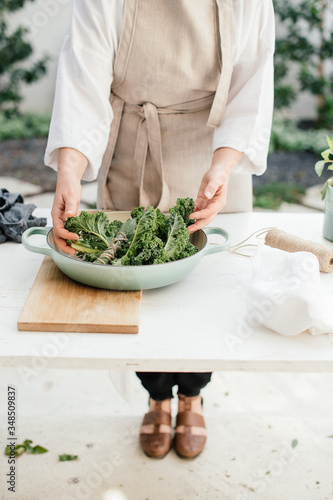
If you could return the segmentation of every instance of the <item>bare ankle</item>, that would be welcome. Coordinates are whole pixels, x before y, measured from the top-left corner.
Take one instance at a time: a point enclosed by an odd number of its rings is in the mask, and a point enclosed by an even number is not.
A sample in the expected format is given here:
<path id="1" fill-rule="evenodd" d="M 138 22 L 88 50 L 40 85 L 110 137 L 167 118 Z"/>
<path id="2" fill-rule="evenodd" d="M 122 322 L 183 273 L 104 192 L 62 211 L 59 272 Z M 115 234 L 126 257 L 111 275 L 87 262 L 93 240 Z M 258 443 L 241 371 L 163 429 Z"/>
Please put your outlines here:
<path id="1" fill-rule="evenodd" d="M 163 411 L 169 413 L 171 413 L 171 398 L 160 401 L 157 401 L 153 399 L 150 396 L 149 403 L 149 411 L 153 411 L 157 409 L 158 407 Z"/>
<path id="2" fill-rule="evenodd" d="M 191 411 L 198 414 L 202 414 L 202 400 L 200 395 L 192 397 L 187 397 L 183 395 L 179 395 L 178 408 L 178 412 Z"/>

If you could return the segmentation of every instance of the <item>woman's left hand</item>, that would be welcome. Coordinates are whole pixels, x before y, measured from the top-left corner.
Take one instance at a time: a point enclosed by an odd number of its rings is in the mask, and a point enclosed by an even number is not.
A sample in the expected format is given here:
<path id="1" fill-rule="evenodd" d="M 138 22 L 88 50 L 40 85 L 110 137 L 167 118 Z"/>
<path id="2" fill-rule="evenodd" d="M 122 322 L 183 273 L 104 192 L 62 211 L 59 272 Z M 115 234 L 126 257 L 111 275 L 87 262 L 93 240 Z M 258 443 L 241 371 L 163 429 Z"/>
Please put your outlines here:
<path id="1" fill-rule="evenodd" d="M 195 219 L 195 223 L 188 226 L 188 231 L 192 233 L 202 228 L 211 222 L 222 208 L 226 205 L 229 180 L 231 172 L 241 158 L 243 153 L 230 148 L 219 148 L 214 153 L 211 168 L 204 174 L 195 203 L 195 207 L 194 211 L 188 218 Z"/>

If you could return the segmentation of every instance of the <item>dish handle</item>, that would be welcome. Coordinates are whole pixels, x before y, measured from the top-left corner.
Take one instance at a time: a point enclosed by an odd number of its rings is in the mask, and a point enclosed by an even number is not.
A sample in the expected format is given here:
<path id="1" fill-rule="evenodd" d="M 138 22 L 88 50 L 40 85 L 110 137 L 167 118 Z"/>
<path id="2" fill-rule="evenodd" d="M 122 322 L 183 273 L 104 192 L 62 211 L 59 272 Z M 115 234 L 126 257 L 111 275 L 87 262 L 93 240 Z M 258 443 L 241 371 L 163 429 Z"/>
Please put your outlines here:
<path id="1" fill-rule="evenodd" d="M 221 244 L 211 243 L 208 242 L 207 246 L 203 249 L 203 254 L 206 255 L 214 253 L 222 252 L 228 249 L 230 245 L 230 237 L 227 231 L 218 227 L 204 227 L 203 230 L 207 237 L 212 234 L 216 234 L 221 236 L 225 238 L 225 242 Z"/>
<path id="2" fill-rule="evenodd" d="M 31 227 L 24 231 L 22 235 L 22 243 L 24 247 L 28 250 L 32 252 L 39 253 L 52 256 L 53 251 L 46 241 L 44 244 L 40 244 L 36 245 L 28 241 L 30 236 L 38 234 L 40 235 L 44 235 L 46 239 L 48 234 L 52 227 Z"/>

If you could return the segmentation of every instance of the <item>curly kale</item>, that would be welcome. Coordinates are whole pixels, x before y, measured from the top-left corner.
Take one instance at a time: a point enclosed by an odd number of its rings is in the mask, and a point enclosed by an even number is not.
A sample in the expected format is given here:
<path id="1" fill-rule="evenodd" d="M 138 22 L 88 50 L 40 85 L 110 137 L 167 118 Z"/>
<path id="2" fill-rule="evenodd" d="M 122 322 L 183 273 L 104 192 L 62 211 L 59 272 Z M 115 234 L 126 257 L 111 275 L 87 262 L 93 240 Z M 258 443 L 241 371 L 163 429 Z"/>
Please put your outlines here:
<path id="1" fill-rule="evenodd" d="M 154 264 L 159 262 L 163 253 L 164 248 L 164 244 L 162 240 L 156 236 L 154 236 L 143 248 L 141 252 L 131 259 L 131 265 L 145 265 Z"/>
<path id="2" fill-rule="evenodd" d="M 133 237 L 129 246 L 125 254 L 121 258 L 117 259 L 112 262 L 113 265 L 131 265 L 133 259 L 136 255 L 142 251 L 145 246 L 149 243 L 153 236 L 154 231 L 156 226 L 156 212 L 153 207 L 149 207 L 140 217 L 139 219 L 134 219 L 137 221 L 135 231 Z"/>
<path id="3" fill-rule="evenodd" d="M 190 198 L 184 199 L 177 199 L 176 205 L 169 210 L 169 215 L 164 215 L 159 209 L 139 207 L 131 211 L 131 218 L 124 223 L 117 221 L 109 222 L 107 215 L 103 212 L 88 213 L 84 211 L 78 216 L 69 218 L 64 225 L 66 229 L 79 235 L 79 240 L 68 240 L 68 244 L 78 251 L 77 256 L 84 260 L 103 265 L 109 264 L 117 266 L 132 265 L 145 265 L 158 264 L 178 260 L 192 255 L 199 250 L 190 243 L 187 227 L 192 221 L 187 218 L 194 210 L 194 201 Z"/>
<path id="4" fill-rule="evenodd" d="M 194 223 L 196 221 L 193 219 L 189 219 L 189 215 L 193 213 L 195 205 L 194 201 L 193 199 L 188 197 L 189 198 L 178 198 L 176 202 L 176 205 L 169 210 L 170 214 L 173 215 L 177 214 L 181 216 L 186 225 L 186 227 L 189 225 Z"/>
<path id="5" fill-rule="evenodd" d="M 138 221 L 143 215 L 145 211 L 145 208 L 141 206 L 142 207 L 138 207 L 133 210 L 132 209 L 131 215 L 130 213 L 132 219 L 136 219 Z"/>

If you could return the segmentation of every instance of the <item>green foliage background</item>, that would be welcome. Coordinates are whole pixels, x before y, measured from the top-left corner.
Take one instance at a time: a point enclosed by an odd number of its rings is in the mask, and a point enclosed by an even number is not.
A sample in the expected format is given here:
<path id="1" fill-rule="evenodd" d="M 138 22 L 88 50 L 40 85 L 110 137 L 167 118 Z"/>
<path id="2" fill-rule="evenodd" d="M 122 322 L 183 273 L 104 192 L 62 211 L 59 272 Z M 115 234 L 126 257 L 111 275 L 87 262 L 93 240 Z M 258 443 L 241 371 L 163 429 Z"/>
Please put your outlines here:
<path id="1" fill-rule="evenodd" d="M 12 116 L 18 113 L 18 108 L 19 104 L 22 100 L 21 89 L 22 84 L 31 84 L 35 82 L 46 73 L 48 57 L 46 55 L 40 59 L 31 63 L 29 67 L 20 64 L 29 59 L 33 52 L 33 48 L 27 38 L 28 30 L 21 26 L 17 27 L 14 31 L 9 30 L 7 16 L 8 12 L 14 12 L 22 8 L 27 0 L 0 0 L 0 111 L 7 116 Z"/>
<path id="2" fill-rule="evenodd" d="M 308 91 L 316 97 L 317 103 L 317 114 L 316 123 L 318 127 L 332 127 L 333 123 L 333 70 L 331 69 L 333 61 L 333 32 L 332 27 L 333 5 L 332 0 L 273 0 L 276 16 L 282 22 L 286 32 L 284 36 L 277 37 L 276 42 L 275 65 L 275 107 L 279 109 L 290 106 L 300 92 Z M 297 80 L 293 85 L 288 79 L 292 62 L 297 67 Z"/>

